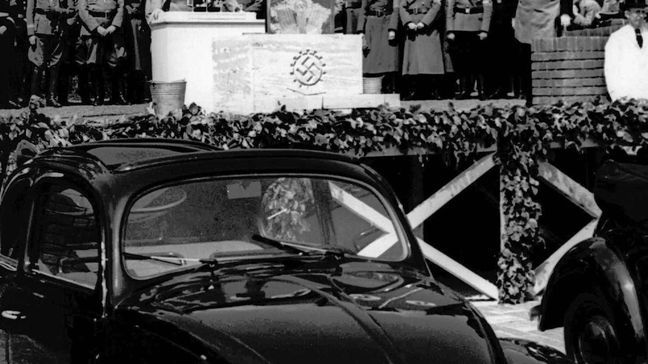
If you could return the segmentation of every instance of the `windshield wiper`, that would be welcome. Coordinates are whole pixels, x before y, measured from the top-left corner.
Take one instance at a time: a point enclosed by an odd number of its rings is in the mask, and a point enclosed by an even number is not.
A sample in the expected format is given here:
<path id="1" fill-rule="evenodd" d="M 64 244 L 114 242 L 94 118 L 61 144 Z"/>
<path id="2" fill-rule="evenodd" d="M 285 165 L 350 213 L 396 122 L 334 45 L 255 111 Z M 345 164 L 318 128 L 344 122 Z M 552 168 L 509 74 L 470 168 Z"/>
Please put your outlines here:
<path id="1" fill-rule="evenodd" d="M 135 260 L 151 260 L 179 266 L 185 265 L 186 259 L 182 257 L 168 256 L 146 255 L 127 252 L 123 252 L 124 257 Z"/>
<path id="2" fill-rule="evenodd" d="M 308 245 L 281 241 L 266 237 L 259 234 L 255 234 L 251 236 L 253 240 L 284 250 L 289 250 L 295 253 L 300 254 L 309 253 L 315 249 L 318 249 Z"/>
<path id="3" fill-rule="evenodd" d="M 339 247 L 317 247 L 303 243 L 289 242 L 272 239 L 258 234 L 254 234 L 251 239 L 282 249 L 287 249 L 292 251 L 301 255 L 314 255 L 314 253 L 318 253 L 318 255 L 331 255 L 337 257 L 346 257 L 351 255 L 355 255 L 355 252 L 350 250 Z"/>

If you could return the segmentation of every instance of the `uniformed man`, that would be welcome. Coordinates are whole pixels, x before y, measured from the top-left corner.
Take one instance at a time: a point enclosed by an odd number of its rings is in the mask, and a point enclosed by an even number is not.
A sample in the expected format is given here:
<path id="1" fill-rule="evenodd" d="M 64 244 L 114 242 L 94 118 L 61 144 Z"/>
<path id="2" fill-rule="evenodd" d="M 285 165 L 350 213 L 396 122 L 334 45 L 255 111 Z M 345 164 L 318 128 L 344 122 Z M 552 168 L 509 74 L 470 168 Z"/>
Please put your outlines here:
<path id="1" fill-rule="evenodd" d="M 29 79 L 31 72 L 27 56 L 29 46 L 27 32 L 27 26 L 25 18 L 26 10 L 26 0 L 10 0 L 10 16 L 13 20 L 15 25 L 15 44 L 13 56 L 7 55 L 7 57 L 13 57 L 12 68 L 10 76 L 10 97 L 9 104 L 14 107 L 19 107 L 23 105 L 29 97 L 27 87 L 28 89 Z"/>
<path id="2" fill-rule="evenodd" d="M 358 24 L 358 20 L 360 16 L 360 12 L 362 11 L 362 0 L 345 0 L 344 7 L 345 17 L 345 21 L 344 34 L 353 34 L 357 33 Z"/>
<path id="3" fill-rule="evenodd" d="M 400 7 L 400 17 L 406 34 L 403 49 L 402 74 L 405 78 L 411 92 L 408 98 L 413 99 L 428 99 L 437 98 L 440 79 L 445 72 L 441 39 L 442 19 L 439 15 L 443 6 L 441 0 L 403 0 Z"/>
<path id="4" fill-rule="evenodd" d="M 132 103 L 140 103 L 148 100 L 148 94 L 146 90 L 147 80 L 150 80 L 151 70 L 150 39 L 150 29 L 145 19 L 144 6 L 145 4 L 143 0 L 125 0 L 125 13 L 126 19 L 123 26 L 126 41 L 129 65 L 128 74 L 128 101 Z"/>
<path id="5" fill-rule="evenodd" d="M 512 90 L 514 72 L 512 71 L 515 67 L 513 54 L 515 54 L 512 20 L 515 12 L 516 0 L 493 0 L 493 14 L 489 34 L 487 41 L 487 48 L 497 57 L 489 57 L 485 60 L 486 64 L 486 82 L 488 94 L 488 98 L 494 99 L 507 97 L 508 92 Z"/>
<path id="6" fill-rule="evenodd" d="M 484 45 L 488 35 L 492 12 L 492 5 L 491 0 L 447 0 L 446 5 L 446 37 L 450 42 L 450 50 L 455 71 L 460 83 L 458 98 L 470 97 L 476 79 L 478 86 L 478 91 L 480 98 L 484 97 L 484 65 L 485 49 Z"/>
<path id="7" fill-rule="evenodd" d="M 11 71 L 11 63 L 12 59 L 11 54 L 13 52 L 15 41 L 15 26 L 13 20 L 9 16 L 10 9 L 9 0 L 0 0 L 0 54 L 3 56 L 0 56 L 0 108 L 8 108 L 12 107 L 9 103 L 10 98 L 9 87 L 9 82 Z"/>
<path id="8" fill-rule="evenodd" d="M 58 101 L 63 105 L 67 105 L 68 101 L 70 81 L 77 68 L 75 64 L 75 51 L 79 37 L 80 31 L 80 27 L 77 8 L 77 0 L 73 0 L 72 12 L 68 18 L 61 24 L 62 54 L 60 65 L 58 95 Z M 79 81 L 79 94 L 82 95 L 82 99 L 87 99 L 86 82 Z"/>
<path id="9" fill-rule="evenodd" d="M 104 82 L 112 80 L 111 102 L 115 104 L 126 104 L 120 84 L 121 77 L 112 77 L 122 72 L 126 54 L 121 28 L 124 14 L 124 0 L 78 0 L 78 15 L 82 23 L 80 38 L 80 45 L 77 56 L 77 63 L 87 67 L 92 79 L 92 84 L 95 97 L 93 105 L 102 105 L 105 99 Z"/>
<path id="10" fill-rule="evenodd" d="M 395 36 L 398 29 L 400 10 L 400 0 L 362 0 L 362 9 L 359 15 L 357 27 L 359 33 L 364 34 L 363 70 L 363 74 L 369 76 L 383 76 L 383 85 L 382 89 L 387 93 L 394 92 L 396 80 L 396 72 L 399 71 L 399 43 Z"/>
<path id="11" fill-rule="evenodd" d="M 59 74 L 59 67 L 63 49 L 62 34 L 66 20 L 74 15 L 73 0 L 28 0 L 26 16 L 30 47 L 28 53 L 28 58 L 34 66 L 31 82 L 31 95 L 41 95 L 41 84 L 47 83 L 46 102 L 47 106 L 59 107 L 61 106 L 57 99 L 57 93 Z"/>

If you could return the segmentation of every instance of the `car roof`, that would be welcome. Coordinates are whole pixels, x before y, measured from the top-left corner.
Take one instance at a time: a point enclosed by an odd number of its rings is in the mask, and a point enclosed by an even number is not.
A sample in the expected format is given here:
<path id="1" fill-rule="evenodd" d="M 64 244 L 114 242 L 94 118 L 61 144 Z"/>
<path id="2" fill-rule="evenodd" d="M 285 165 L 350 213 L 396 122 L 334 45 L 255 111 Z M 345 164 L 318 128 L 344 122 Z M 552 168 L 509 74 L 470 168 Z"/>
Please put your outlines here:
<path id="1" fill-rule="evenodd" d="M 121 173 L 158 165 L 177 162 L 189 158 L 194 160 L 203 159 L 258 158 L 271 158 L 275 157 L 288 158 L 333 160 L 345 162 L 358 162 L 355 158 L 336 153 L 297 149 L 239 149 L 225 150 L 196 141 L 168 139 L 140 138 L 138 139 L 125 139 L 95 142 L 65 147 L 48 149 L 34 158 L 34 162 L 65 164 L 97 174 L 105 173 L 110 174 Z"/>

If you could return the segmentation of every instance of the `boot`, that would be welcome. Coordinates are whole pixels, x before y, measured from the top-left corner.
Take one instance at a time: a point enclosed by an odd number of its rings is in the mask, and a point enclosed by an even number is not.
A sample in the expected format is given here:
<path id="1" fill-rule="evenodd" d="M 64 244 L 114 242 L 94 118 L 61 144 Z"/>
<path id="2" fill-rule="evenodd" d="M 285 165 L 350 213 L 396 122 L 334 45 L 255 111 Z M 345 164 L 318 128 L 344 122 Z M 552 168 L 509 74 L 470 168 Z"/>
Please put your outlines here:
<path id="1" fill-rule="evenodd" d="M 404 82 L 405 87 L 404 88 L 404 93 L 402 97 L 403 100 L 414 100 L 417 95 L 418 83 L 416 77 L 417 76 L 405 76 L 407 77 L 406 82 Z"/>
<path id="2" fill-rule="evenodd" d="M 135 104 L 139 103 L 140 97 L 139 87 L 138 82 L 139 78 L 136 71 L 130 71 L 127 76 L 128 83 L 127 92 L 127 98 L 130 103 Z"/>
<path id="3" fill-rule="evenodd" d="M 59 102 L 62 106 L 69 105 L 68 97 L 69 91 L 69 86 L 70 82 L 69 77 L 71 73 L 70 70 L 70 65 L 65 63 L 60 66 L 58 83 L 57 92 L 57 97 Z"/>
<path id="4" fill-rule="evenodd" d="M 477 86 L 478 98 L 481 100 L 485 100 L 486 98 L 485 86 L 485 82 L 483 74 L 478 74 L 476 77 L 477 82 Z"/>
<path id="5" fill-rule="evenodd" d="M 57 101 L 58 87 L 59 67 L 60 66 L 56 65 L 49 68 L 49 80 L 48 84 L 49 84 L 47 95 L 46 104 L 47 106 L 56 107 L 56 108 L 61 107 L 61 104 Z"/>
<path id="6" fill-rule="evenodd" d="M 457 99 L 469 99 L 473 90 L 473 85 L 469 76 L 465 75 L 461 75 L 459 78 L 459 94 L 457 95 Z"/>
<path id="7" fill-rule="evenodd" d="M 147 103 L 151 102 L 150 85 L 150 79 L 148 76 L 144 75 L 143 74 L 141 86 L 141 91 L 142 101 L 146 103 Z"/>
<path id="8" fill-rule="evenodd" d="M 104 83 L 104 76 L 100 66 L 93 66 L 90 70 L 90 75 L 93 80 L 92 85 L 94 93 L 95 98 L 93 104 L 95 106 L 103 105 L 105 96 Z"/>
<path id="9" fill-rule="evenodd" d="M 88 105 L 92 104 L 90 96 L 90 91 L 88 86 L 90 77 L 89 76 L 89 67 L 84 65 L 79 67 L 78 80 L 78 93 L 80 98 L 83 105 Z"/>
<path id="10" fill-rule="evenodd" d="M 31 82 L 30 89 L 31 95 L 35 95 L 39 97 L 41 97 L 42 96 L 41 91 L 40 84 L 41 86 L 41 79 L 43 74 L 43 70 L 42 67 L 34 66 L 33 71 L 32 69 Z"/>
<path id="11" fill-rule="evenodd" d="M 127 86 L 128 101 L 133 104 L 137 104 L 145 102 L 147 98 L 146 93 L 146 88 L 147 84 L 144 73 L 140 71 L 131 71 L 128 75 L 128 88 Z"/>
<path id="12" fill-rule="evenodd" d="M 129 103 L 124 97 L 124 75 L 119 68 L 115 68 L 109 71 L 112 75 L 111 80 L 111 104 L 120 105 L 125 105 Z"/>

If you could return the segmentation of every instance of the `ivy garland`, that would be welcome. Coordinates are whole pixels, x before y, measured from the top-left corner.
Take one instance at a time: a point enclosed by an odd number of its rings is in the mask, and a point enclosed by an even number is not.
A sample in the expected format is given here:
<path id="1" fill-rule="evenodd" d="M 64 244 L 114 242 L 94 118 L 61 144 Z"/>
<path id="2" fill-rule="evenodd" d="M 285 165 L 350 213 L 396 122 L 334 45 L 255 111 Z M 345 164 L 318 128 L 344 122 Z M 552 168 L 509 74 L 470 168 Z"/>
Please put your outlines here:
<path id="1" fill-rule="evenodd" d="M 594 102 L 548 105 L 528 108 L 517 106 L 505 108 L 482 106 L 469 110 L 426 111 L 417 108 L 405 109 L 389 109 L 385 107 L 357 110 L 347 113 L 325 110 L 317 110 L 301 114 L 280 110 L 274 113 L 237 116 L 221 113 L 204 113 L 196 104 L 184 109 L 180 113 L 159 119 L 152 115 L 131 117 L 113 125 L 103 125 L 74 121 L 66 124 L 58 118 L 51 119 L 38 112 L 37 106 L 33 106 L 18 117 L 0 117 L 0 172 L 4 183 L 9 172 L 15 168 L 16 152 L 26 141 L 36 146 L 36 150 L 106 139 L 144 137 L 179 138 L 200 141 L 223 149 L 284 147 L 317 149 L 360 156 L 394 147 L 405 153 L 418 147 L 431 153 L 441 153 L 449 163 L 474 159 L 480 147 L 497 146 L 497 158 L 501 166 L 501 181 L 506 231 L 503 248 L 498 259 L 499 272 L 497 280 L 500 302 L 511 303 L 523 302 L 532 296 L 534 280 L 531 259 L 534 249 L 544 246 L 538 227 L 542 209 L 537 201 L 538 185 L 538 162 L 544 160 L 552 143 L 579 150 L 585 140 L 591 139 L 610 151 L 621 145 L 644 146 L 648 141 L 648 107 L 645 102 L 625 101 L 610 103 Z"/>

